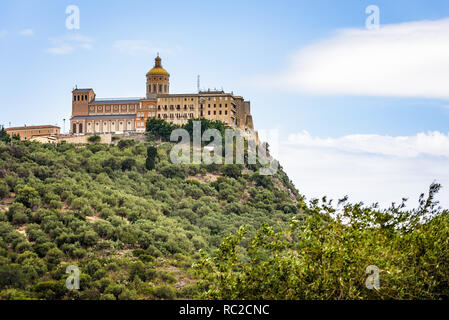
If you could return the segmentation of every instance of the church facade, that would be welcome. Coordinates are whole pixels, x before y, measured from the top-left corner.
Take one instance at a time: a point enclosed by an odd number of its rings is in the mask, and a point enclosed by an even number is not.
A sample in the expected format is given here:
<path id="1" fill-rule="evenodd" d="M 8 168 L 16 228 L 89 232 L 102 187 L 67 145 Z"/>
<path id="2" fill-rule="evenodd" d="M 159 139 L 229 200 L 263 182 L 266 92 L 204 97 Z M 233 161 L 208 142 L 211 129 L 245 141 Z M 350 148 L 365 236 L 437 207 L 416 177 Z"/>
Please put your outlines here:
<path id="1" fill-rule="evenodd" d="M 146 96 L 142 98 L 130 99 L 97 99 L 93 88 L 81 89 L 76 88 L 72 92 L 72 116 L 70 120 L 70 133 L 75 135 L 98 134 L 105 133 L 120 134 L 128 132 L 145 132 L 146 120 L 153 118 L 163 119 L 172 123 L 181 125 L 194 118 L 204 118 L 212 120 L 220 120 L 231 128 L 253 131 L 254 130 L 249 101 L 245 101 L 243 97 L 221 91 L 211 90 L 188 94 L 170 94 L 170 74 L 162 67 L 161 58 L 157 55 L 154 66 L 146 75 Z"/>

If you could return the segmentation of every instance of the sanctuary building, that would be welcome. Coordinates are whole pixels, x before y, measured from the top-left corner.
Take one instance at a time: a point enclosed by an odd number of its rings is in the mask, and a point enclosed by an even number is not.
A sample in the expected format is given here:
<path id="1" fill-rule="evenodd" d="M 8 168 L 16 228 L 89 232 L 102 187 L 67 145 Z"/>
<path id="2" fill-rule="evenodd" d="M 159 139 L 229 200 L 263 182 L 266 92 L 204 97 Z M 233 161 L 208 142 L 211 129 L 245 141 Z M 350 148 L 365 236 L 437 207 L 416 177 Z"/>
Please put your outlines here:
<path id="1" fill-rule="evenodd" d="M 161 58 L 157 55 L 154 66 L 146 75 L 146 96 L 142 98 L 124 99 L 117 98 L 111 99 L 97 99 L 93 88 L 81 89 L 75 88 L 72 92 L 72 116 L 70 120 L 70 134 L 79 135 L 105 133 L 119 134 L 129 132 L 144 132 L 147 120 L 153 118 L 163 119 L 169 122 L 181 125 L 194 118 L 205 118 L 211 120 L 220 120 L 231 128 L 254 131 L 252 116 L 250 112 L 250 102 L 243 99 L 243 97 L 221 91 L 202 91 L 190 94 L 170 94 L 170 74 L 162 67 Z"/>

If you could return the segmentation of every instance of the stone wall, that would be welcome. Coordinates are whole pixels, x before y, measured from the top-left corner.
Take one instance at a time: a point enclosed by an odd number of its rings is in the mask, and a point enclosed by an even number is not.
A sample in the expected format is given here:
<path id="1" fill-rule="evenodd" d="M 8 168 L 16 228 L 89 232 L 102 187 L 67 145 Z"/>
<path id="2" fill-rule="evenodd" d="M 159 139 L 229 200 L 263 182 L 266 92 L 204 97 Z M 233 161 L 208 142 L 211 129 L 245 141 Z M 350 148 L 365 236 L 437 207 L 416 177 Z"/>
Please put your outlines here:
<path id="1" fill-rule="evenodd" d="M 59 142 L 64 141 L 68 143 L 82 144 L 89 143 L 88 138 L 92 136 L 85 135 L 81 136 L 62 136 L 58 138 Z M 112 134 L 100 134 L 101 142 L 101 143 L 110 144 L 112 141 Z"/>

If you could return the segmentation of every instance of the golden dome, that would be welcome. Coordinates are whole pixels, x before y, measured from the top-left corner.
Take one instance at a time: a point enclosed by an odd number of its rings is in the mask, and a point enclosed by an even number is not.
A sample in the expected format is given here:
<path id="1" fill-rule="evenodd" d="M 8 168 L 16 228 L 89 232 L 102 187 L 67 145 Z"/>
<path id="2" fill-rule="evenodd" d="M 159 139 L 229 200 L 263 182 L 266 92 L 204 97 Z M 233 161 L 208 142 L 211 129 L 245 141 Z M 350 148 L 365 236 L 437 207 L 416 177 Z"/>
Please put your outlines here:
<path id="1" fill-rule="evenodd" d="M 164 68 L 160 67 L 155 67 L 151 69 L 147 74 L 148 75 L 166 75 L 168 76 L 169 74 Z"/>
<path id="2" fill-rule="evenodd" d="M 155 64 L 153 68 L 146 74 L 149 75 L 162 75 L 169 76 L 169 73 L 163 68 L 162 67 L 161 63 L 161 59 L 158 54 L 158 56 L 155 59 Z"/>

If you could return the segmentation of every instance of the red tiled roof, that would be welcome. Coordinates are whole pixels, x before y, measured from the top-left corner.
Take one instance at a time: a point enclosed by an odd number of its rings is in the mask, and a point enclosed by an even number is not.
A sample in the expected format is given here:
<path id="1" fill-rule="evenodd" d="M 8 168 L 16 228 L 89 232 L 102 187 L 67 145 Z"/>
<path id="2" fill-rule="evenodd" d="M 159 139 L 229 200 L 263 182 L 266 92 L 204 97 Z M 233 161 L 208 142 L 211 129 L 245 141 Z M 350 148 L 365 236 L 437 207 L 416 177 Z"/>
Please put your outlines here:
<path id="1" fill-rule="evenodd" d="M 52 125 L 41 125 L 37 126 L 32 126 L 14 127 L 7 128 L 4 130 L 8 131 L 17 130 L 22 130 L 37 129 L 41 129 L 56 128 L 60 129 L 60 127 Z"/>

